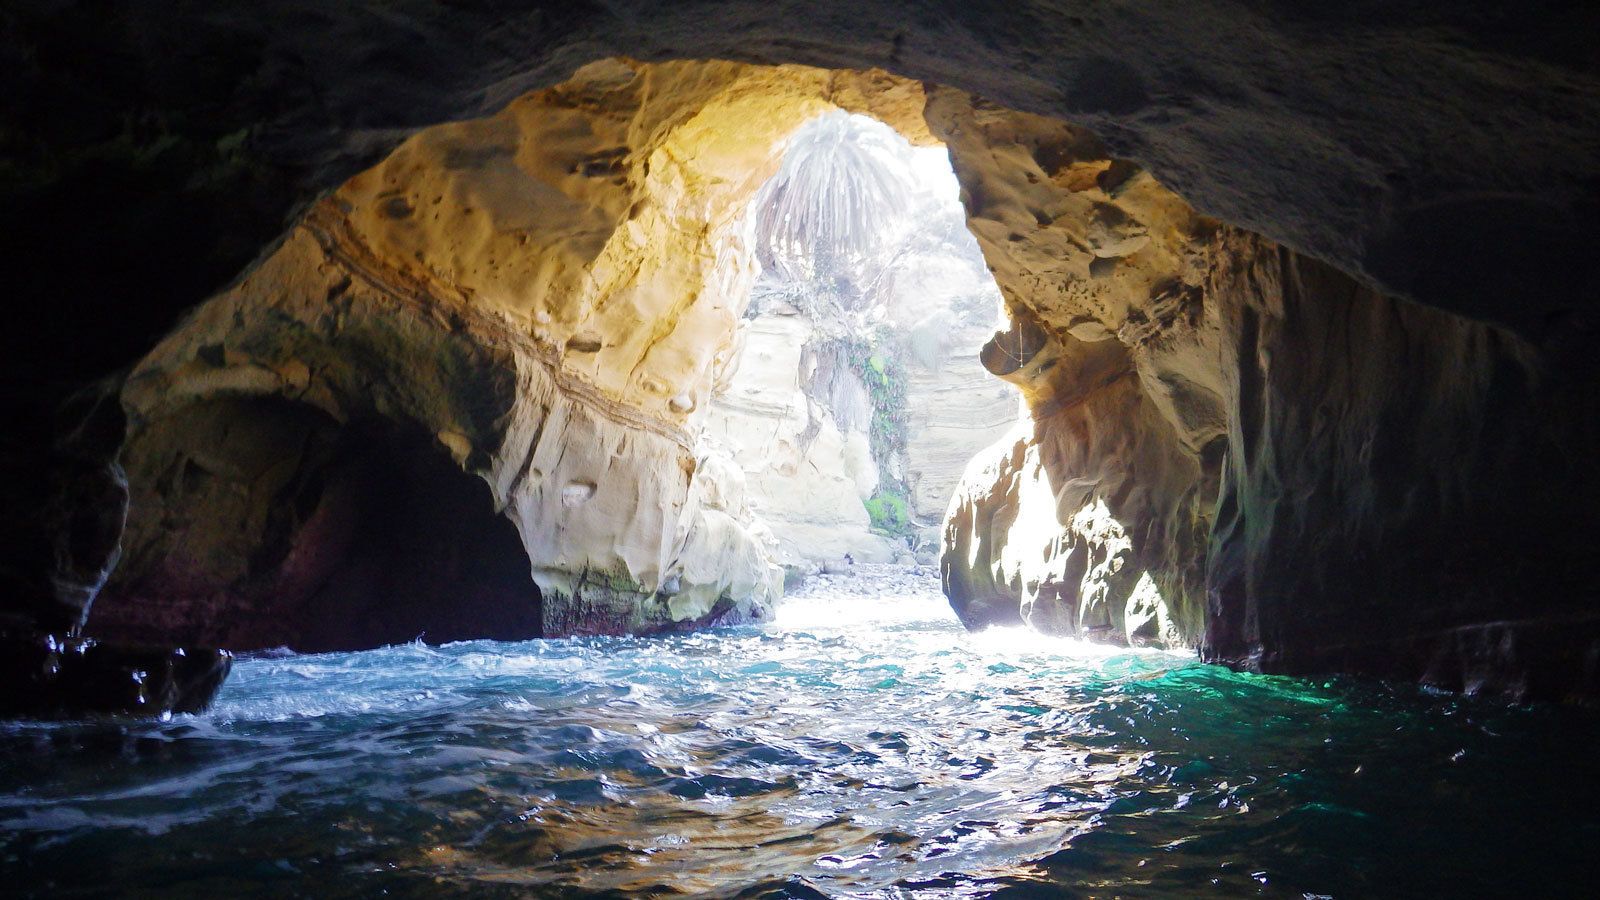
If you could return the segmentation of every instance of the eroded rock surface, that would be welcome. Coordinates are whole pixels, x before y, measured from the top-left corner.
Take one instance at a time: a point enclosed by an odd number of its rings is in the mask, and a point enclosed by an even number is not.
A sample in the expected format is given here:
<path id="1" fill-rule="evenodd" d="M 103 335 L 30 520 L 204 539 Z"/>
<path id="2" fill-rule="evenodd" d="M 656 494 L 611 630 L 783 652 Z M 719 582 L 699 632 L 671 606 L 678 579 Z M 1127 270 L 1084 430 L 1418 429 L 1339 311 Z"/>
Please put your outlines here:
<path id="1" fill-rule="evenodd" d="M 1600 418 L 1600 385 L 1592 352 L 1549 342 L 1540 348 L 1506 331 L 1380 295 L 1327 266 L 1248 234 L 1225 233 L 1208 289 L 1221 303 L 1227 377 L 1228 445 L 1208 562 L 1208 622 L 1204 651 L 1213 658 L 1278 672 L 1358 671 L 1519 696 L 1586 698 L 1600 691 L 1600 615 L 1585 584 L 1597 535 L 1592 511 L 1600 495 L 1592 464 Z"/>
<path id="2" fill-rule="evenodd" d="M 129 645 L 0 628 L 0 645 L 7 651 L 0 658 L 0 716 L 28 718 L 79 718 L 109 716 L 151 717 L 177 713 L 198 713 L 207 707 L 231 669 L 232 655 L 212 648 Z"/>
<path id="3" fill-rule="evenodd" d="M 1531 342 L 1510 332 L 1383 295 L 1321 262 L 1195 213 L 1151 178 L 1071 127 L 1016 114 L 973 112 L 964 99 L 933 97 L 928 120 L 949 142 L 977 233 L 1012 307 L 1017 324 L 984 350 L 990 370 L 1023 388 L 1033 420 L 974 462 L 947 520 L 944 584 L 968 624 L 1022 621 L 1047 631 L 1196 645 L 1210 658 L 1274 672 L 1361 671 L 1523 696 L 1588 696 L 1600 685 L 1600 642 L 1591 596 L 1576 584 L 1592 541 L 1597 484 L 1583 460 L 1595 445 L 1595 367 L 1568 341 Z"/>
<path id="4" fill-rule="evenodd" d="M 942 91 L 929 98 L 929 122 L 948 140 L 974 232 L 1012 309 L 1014 325 L 983 348 L 987 369 L 1023 389 L 1030 419 L 973 461 L 946 518 L 944 574 L 947 593 L 968 626 L 1019 620 L 1049 632 L 1182 645 L 1197 643 L 1204 621 L 1204 558 L 1225 422 L 1218 327 L 1205 301 L 1206 249 L 1217 226 L 1127 161 L 1117 160 L 1089 133 L 1053 120 L 975 107 L 964 94 Z"/>
<path id="5" fill-rule="evenodd" d="M 866 561 L 891 562 L 897 548 L 885 537 L 872 533 L 865 502 L 872 495 L 880 477 L 867 432 L 873 412 L 864 386 L 844 367 L 835 367 L 829 385 L 817 385 L 817 329 L 810 319 L 791 309 L 784 314 L 770 313 L 748 320 L 741 337 L 741 352 L 726 389 L 717 396 L 706 423 L 706 435 L 742 467 L 756 509 L 774 538 L 773 557 L 781 565 L 804 568 L 842 559 L 848 554 Z"/>
<path id="6" fill-rule="evenodd" d="M 0 50 L 14 79 L 5 148 L 18 161 L 2 209 L 21 255 L 75 257 L 74 271 L 41 265 L 20 273 L 19 296 L 61 306 L 47 328 L 49 349 L 75 341 L 95 378 L 138 357 L 169 323 L 248 262 L 297 207 L 370 165 L 417 129 L 492 113 L 523 93 L 565 81 L 580 66 L 601 58 L 720 59 L 889 71 L 978 93 L 997 105 L 1083 123 L 1206 212 L 1440 306 L 1540 326 L 1548 312 L 1591 305 L 1575 288 L 1598 280 L 1581 250 L 1597 223 L 1591 164 L 1600 99 L 1592 42 L 1598 15 L 1592 4 L 1557 1 L 1524 8 L 1490 0 L 1408 5 L 1263 3 L 1229 0 L 1184 4 L 1139 0 L 1102 8 L 1054 0 L 1023 4 L 871 0 L 748 0 L 706 9 L 669 0 L 619 0 L 602 5 L 490 4 L 364 0 L 331 6 L 318 0 L 284 0 L 266 17 L 256 4 L 230 0 L 180 9 L 138 3 L 107 9 L 39 0 L 18 0 L 5 9 Z M 4 345 L 18 372 L 77 374 L 71 361 L 19 334 Z M 128 334 L 87 336 L 76 323 L 120 309 Z M 99 240 L 104 231 L 123 235 L 120 247 Z"/>
<path id="7" fill-rule="evenodd" d="M 764 617 L 782 585 L 752 511 L 698 441 L 710 396 L 729 363 L 752 269 L 737 225 L 751 194 L 775 165 L 781 138 L 811 115 L 843 102 L 899 118 L 917 135 L 918 88 L 879 76 L 716 63 L 646 66 L 615 60 L 588 66 L 567 84 L 520 99 L 496 117 L 430 128 L 317 205 L 238 284 L 200 309 L 134 369 L 122 394 L 131 421 L 123 457 L 134 496 L 123 560 L 89 627 L 102 635 L 192 637 L 235 647 L 347 648 L 395 641 L 653 631 Z"/>

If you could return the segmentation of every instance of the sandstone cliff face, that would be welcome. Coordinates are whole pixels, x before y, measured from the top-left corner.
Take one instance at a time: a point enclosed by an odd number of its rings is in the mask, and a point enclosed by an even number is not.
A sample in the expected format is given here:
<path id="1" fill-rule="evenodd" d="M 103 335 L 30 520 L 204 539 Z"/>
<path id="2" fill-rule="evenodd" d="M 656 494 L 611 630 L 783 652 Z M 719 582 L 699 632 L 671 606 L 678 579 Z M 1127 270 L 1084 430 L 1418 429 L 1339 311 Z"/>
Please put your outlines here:
<path id="1" fill-rule="evenodd" d="M 1007 319 L 1000 290 L 959 202 L 960 188 L 952 173 L 936 187 L 950 197 L 951 235 L 931 251 L 913 254 L 900 262 L 893 274 L 893 300 L 886 312 L 891 347 L 906 375 L 904 479 L 909 487 L 910 510 L 917 523 L 940 524 L 965 469 L 975 456 L 1009 432 L 1021 413 L 1016 387 L 996 380 L 980 359 L 981 350 Z"/>
<path id="2" fill-rule="evenodd" d="M 892 326 L 897 336 L 878 349 L 900 361 L 905 377 L 905 452 L 884 460 L 875 456 L 869 432 L 874 411 L 863 380 L 839 359 L 818 360 L 830 347 L 813 322 L 794 309 L 765 313 L 748 321 L 741 335 L 741 353 L 727 389 L 716 396 L 704 430 L 712 445 L 731 455 L 745 471 L 752 506 L 775 538 L 775 560 L 788 567 L 835 563 L 847 555 L 861 562 L 890 562 L 908 555 L 907 541 L 875 531 L 865 503 L 879 487 L 882 468 L 896 472 L 910 486 L 910 512 L 916 522 L 936 531 L 968 461 L 1013 425 L 1019 408 L 1016 392 L 982 367 L 975 351 L 994 330 L 956 321 L 938 296 L 923 296 L 919 315 L 903 310 Z M 918 345 L 929 355 L 918 357 Z"/>
<path id="3" fill-rule="evenodd" d="M 1005 431 L 1018 414 L 1015 390 L 993 378 L 978 361 L 978 350 L 993 333 L 1001 298 L 966 221 L 946 152 L 940 147 L 915 148 L 885 125 L 860 116 L 832 115 L 807 122 L 787 147 L 782 172 L 764 187 L 750 210 L 752 239 L 765 266 L 739 339 L 740 356 L 714 403 L 706 433 L 732 451 L 747 473 L 752 500 L 774 533 L 781 563 L 806 570 L 850 559 L 869 562 L 936 558 L 937 527 L 968 459 Z M 860 202 L 869 189 L 877 203 Z"/>
<path id="4" fill-rule="evenodd" d="M 974 348 L 981 347 L 993 333 L 992 328 L 966 326 L 942 332 L 960 352 L 943 353 L 926 362 L 908 354 L 906 478 L 911 487 L 911 511 L 919 522 L 940 523 L 970 461 L 1011 430 L 1019 415 L 1018 393 L 1008 384 L 1000 383 L 984 368 Z M 948 323 L 936 314 L 927 326 L 931 329 Z"/>
<path id="5" fill-rule="evenodd" d="M 772 169 L 783 135 L 836 101 L 914 114 L 916 86 L 875 77 L 712 63 L 651 66 L 609 60 L 585 68 L 571 82 L 518 100 L 498 116 L 425 130 L 312 209 L 240 283 L 202 308 L 140 363 L 122 392 L 130 427 L 124 455 L 133 498 L 123 562 L 97 607 L 92 632 L 201 639 L 239 648 L 276 645 L 319 650 L 402 640 L 652 631 L 764 617 L 782 586 L 744 492 L 698 443 L 709 398 L 728 367 L 752 269 L 738 226 L 750 195 Z"/>
<path id="6" fill-rule="evenodd" d="M 863 561 L 892 562 L 897 548 L 886 538 L 873 533 L 864 502 L 878 485 L 878 469 L 866 430 L 872 412 L 863 386 L 846 371 L 840 390 L 811 392 L 815 363 L 816 325 L 795 310 L 787 314 L 771 313 L 749 319 L 741 335 L 742 349 L 726 390 L 716 397 L 704 433 L 743 469 L 754 508 L 773 535 L 775 562 L 797 568 L 840 561 L 848 554 Z"/>
<path id="7" fill-rule="evenodd" d="M 965 622 L 1024 621 L 1048 632 L 1187 645 L 1198 641 L 1204 618 L 1204 556 L 1226 415 L 1222 401 L 1219 330 L 1205 297 L 1206 246 L 1217 226 L 1128 162 L 1111 159 L 1094 136 L 1061 122 L 974 106 L 965 95 L 942 91 L 929 98 L 928 120 L 948 142 L 974 231 L 1011 308 L 1015 325 L 984 348 L 984 365 L 1023 390 L 1031 420 L 975 459 L 949 510 L 943 566 L 946 589 Z"/>

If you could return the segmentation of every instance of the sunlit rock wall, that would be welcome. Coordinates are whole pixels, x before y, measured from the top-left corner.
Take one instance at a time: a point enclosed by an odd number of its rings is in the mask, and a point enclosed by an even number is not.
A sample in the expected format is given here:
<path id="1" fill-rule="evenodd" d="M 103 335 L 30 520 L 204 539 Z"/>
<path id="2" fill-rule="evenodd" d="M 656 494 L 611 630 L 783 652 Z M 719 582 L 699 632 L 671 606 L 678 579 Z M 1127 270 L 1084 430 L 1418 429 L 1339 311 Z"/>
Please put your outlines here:
<path id="1" fill-rule="evenodd" d="M 518 99 L 497 116 L 429 128 L 313 207 L 240 282 L 201 308 L 137 366 L 122 391 L 130 429 L 124 453 L 132 499 L 124 556 L 89 627 L 102 634 L 198 635 L 231 646 L 346 647 L 398 639 L 652 631 L 763 617 L 782 586 L 769 543 L 736 478 L 699 439 L 712 390 L 726 376 L 753 269 L 737 225 L 751 194 L 774 169 L 782 138 L 812 114 L 843 104 L 898 119 L 924 142 L 918 86 L 877 76 L 692 63 L 651 66 L 608 60 L 587 66 L 566 84 Z M 397 472 L 385 497 L 382 455 L 362 450 L 370 441 L 445 460 L 422 471 Z M 398 521 L 435 540 L 388 541 Z M 431 504 L 441 507 L 439 522 L 406 519 Z M 506 553 L 503 530 L 513 531 L 522 554 Z"/>
<path id="2" fill-rule="evenodd" d="M 891 68 L 988 96 L 929 112 L 957 156 L 974 222 L 1019 323 L 1012 360 L 993 364 L 1022 386 L 1042 423 L 1102 390 L 1089 376 L 1137 378 L 1135 448 L 1142 460 L 1190 459 L 1196 481 L 1147 491 L 1148 522 L 1128 513 L 1116 492 L 1092 490 L 1088 507 L 1056 510 L 1058 528 L 1104 509 L 1125 528 L 1132 554 L 1173 552 L 1148 570 L 1181 635 L 1202 602 L 1213 606 L 1211 654 L 1269 668 L 1333 666 L 1505 686 L 1595 696 L 1593 405 L 1593 144 L 1600 103 L 1591 50 L 1595 9 L 1572 3 L 1536 16 L 1506 4 L 1390 6 L 1141 4 L 1101 12 L 1035 4 L 939 7 L 892 3 L 737 5 L 712 29 L 698 5 L 641 3 L 512 14 L 497 6 L 292 3 L 271 17 L 243 4 L 96 8 L 25 2 L 7 10 L 4 44 L 20 84 L 7 111 L 7 213 L 24 256 L 14 292 L 47 326 L 7 330 L 8 408 L 19 423 L 41 420 L 63 391 L 127 364 L 169 320 L 247 260 L 283 219 L 431 123 L 482 114 L 612 52 Z M 585 333 L 593 308 L 527 300 L 544 290 L 493 275 L 517 248 L 495 229 L 473 231 L 466 202 L 440 212 L 483 241 L 447 250 L 407 239 L 439 194 L 392 198 L 371 182 L 354 190 L 366 209 L 336 210 L 389 268 L 426 261 L 474 288 L 420 316 L 418 329 L 455 334 L 449 311 L 481 305 L 564 362 L 540 364 L 659 424 L 704 407 L 696 351 L 648 352 L 656 338 Z M 624 254 L 605 256 L 679 111 L 586 137 L 581 116 L 547 141 L 580 153 L 535 180 L 566 235 L 526 234 L 552 270 L 527 276 L 600 301 L 569 263 L 610 285 Z M 53 513 L 54 434 L 20 423 L 3 446 L 8 480 L 7 585 L 51 597 L 11 603 L 23 615 L 85 599 L 116 552 L 107 545 L 66 567 L 91 575 L 53 585 L 55 538 L 28 538 Z M 1283 242 L 1242 245 L 1116 195 L 1145 184 L 1101 150 L 1035 133 L 996 104 L 1073 119 L 1097 130 L 1117 156 L 1136 158 L 1205 212 Z M 237 376 L 232 330 L 201 313 L 184 326 L 204 354 L 147 360 L 140 373 L 221 370 L 221 396 L 299 391 Z M 1331 275 L 1306 279 L 1303 252 L 1437 308 L 1514 327 L 1519 339 L 1453 319 L 1427 319 Z M 693 79 L 661 92 L 604 66 L 560 102 L 602 108 L 604 97 L 694 97 Z M 752 92 L 842 102 L 844 87 L 789 69 Z M 1035 428 L 1043 482 L 1079 498 L 1111 459 L 1085 459 L 1052 484 L 1047 435 Z M 130 534 L 150 534 L 150 489 L 183 467 L 130 473 Z M 1197 523 L 1216 525 L 1207 554 L 1156 550 L 1143 525 L 1178 534 Z M 507 430 L 497 420 L 486 437 L 435 436 L 442 447 L 498 456 Z M 151 434 L 150 404 L 129 386 L 133 443 Z M 367 397 L 386 396 L 388 349 L 370 355 Z M 227 585 L 203 572 L 188 594 L 227 608 Z M 669 285 L 694 262 L 655 260 L 643 279 Z M 119 504 L 114 465 L 98 452 L 82 462 L 105 469 L 103 503 Z M 596 363 L 648 363 L 660 390 Z M 562 208 L 576 184 L 599 216 Z M 124 598 L 151 562 L 115 576 Z M 707 133 L 765 121 L 747 109 Z M 1466 678 L 1463 658 L 1495 663 L 1480 680 Z M 1085 518 L 1108 556 L 1121 541 Z M 425 366 L 406 350 L 404 378 Z M 484 402 L 492 420 L 515 403 Z M 290 366 L 283 384 L 313 384 Z M 319 288 L 318 272 L 287 282 Z"/>
<path id="3" fill-rule="evenodd" d="M 949 145 L 973 229 L 1011 308 L 1014 325 L 984 348 L 983 364 L 1023 390 L 1029 419 L 974 460 L 949 509 L 943 565 L 946 591 L 969 626 L 1020 620 L 1047 632 L 1187 645 L 1198 642 L 1204 621 L 1204 556 L 1225 422 L 1218 322 L 1205 303 L 1206 247 L 1217 226 L 1129 163 L 1113 160 L 1090 134 L 1060 122 L 980 107 L 958 92 L 940 91 L 930 98 L 928 120 Z"/>
<path id="4" fill-rule="evenodd" d="M 878 352 L 895 355 L 905 374 L 905 452 L 885 460 L 876 459 L 869 434 L 873 412 L 869 395 L 859 376 L 838 359 L 823 359 L 827 345 L 816 324 L 793 308 L 757 315 L 745 326 L 740 359 L 725 391 L 717 394 L 705 427 L 715 446 L 730 451 L 747 473 L 752 502 L 775 536 L 778 560 L 784 565 L 829 564 L 846 557 L 866 562 L 888 562 L 935 552 L 937 536 L 924 549 L 874 531 L 864 503 L 879 486 L 881 467 L 899 474 L 910 487 L 910 514 L 935 532 L 969 460 L 1009 429 L 1019 413 L 1016 389 L 995 379 L 981 364 L 976 351 L 994 330 L 965 320 L 948 305 L 949 296 L 913 295 L 891 312 L 890 336 Z"/>
<path id="5" fill-rule="evenodd" d="M 937 528 L 970 460 L 1009 431 L 1020 415 L 1019 395 L 1015 387 L 996 379 L 982 364 L 979 353 L 1004 319 L 1000 292 L 977 243 L 966 226 L 965 209 L 955 204 L 950 211 L 959 231 L 936 252 L 912 254 L 892 271 L 892 301 L 885 316 L 893 337 L 890 344 L 906 375 L 906 451 L 903 463 L 912 514 L 918 524 L 929 525 L 931 551 L 938 543 Z M 954 199 L 959 189 L 952 176 L 949 188 Z"/>
<path id="6" fill-rule="evenodd" d="M 883 259 L 882 288 L 858 310 L 846 311 L 831 305 L 804 309 L 773 297 L 754 307 L 740 337 L 741 354 L 724 390 L 716 395 L 705 433 L 733 454 L 748 475 L 752 501 L 773 532 L 780 562 L 804 568 L 850 559 L 875 562 L 936 560 L 939 524 L 968 460 L 1008 430 L 1018 415 L 1018 392 L 982 367 L 978 350 L 994 333 L 1000 299 L 956 201 L 954 180 L 946 171 L 951 196 L 941 197 L 942 182 L 924 186 L 923 208 L 928 215 L 950 216 L 953 222 L 915 222 L 905 244 Z M 904 447 L 873 441 L 874 397 L 865 380 L 872 357 L 884 363 L 883 377 L 903 393 L 903 407 L 896 410 Z M 905 492 L 910 522 L 899 533 L 876 527 L 863 503 L 885 488 Z M 947 229 L 965 240 L 947 240 Z"/>
<path id="7" fill-rule="evenodd" d="M 992 328 L 957 327 L 946 333 L 964 351 L 937 355 L 930 364 L 909 353 L 905 361 L 908 375 L 906 476 L 911 488 L 911 511 L 919 522 L 939 524 L 970 460 L 1011 430 L 1018 417 L 1019 398 L 1014 388 L 998 381 L 983 366 L 972 348 L 981 346 L 993 332 Z"/>

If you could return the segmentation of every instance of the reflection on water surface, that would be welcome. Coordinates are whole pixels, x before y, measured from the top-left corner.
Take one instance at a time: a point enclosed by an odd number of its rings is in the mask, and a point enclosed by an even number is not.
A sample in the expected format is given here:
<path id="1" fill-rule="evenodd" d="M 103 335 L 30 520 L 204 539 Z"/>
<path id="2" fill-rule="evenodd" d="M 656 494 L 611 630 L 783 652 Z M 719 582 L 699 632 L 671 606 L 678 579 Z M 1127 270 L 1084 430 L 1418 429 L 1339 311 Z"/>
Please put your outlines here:
<path id="1" fill-rule="evenodd" d="M 1592 895 L 1597 880 L 1600 787 L 1588 761 L 1600 730 L 1593 715 L 1549 707 L 1519 709 L 1380 685 L 1239 675 L 1177 654 L 1119 651 L 1011 631 L 964 634 L 938 595 L 935 579 L 881 576 L 812 585 L 770 625 L 663 638 L 465 644 L 242 660 L 211 713 L 156 724 L 0 725 L 0 864 L 11 890 L 235 896 L 640 895 L 922 897 L 994 896 L 1375 896 Z"/>

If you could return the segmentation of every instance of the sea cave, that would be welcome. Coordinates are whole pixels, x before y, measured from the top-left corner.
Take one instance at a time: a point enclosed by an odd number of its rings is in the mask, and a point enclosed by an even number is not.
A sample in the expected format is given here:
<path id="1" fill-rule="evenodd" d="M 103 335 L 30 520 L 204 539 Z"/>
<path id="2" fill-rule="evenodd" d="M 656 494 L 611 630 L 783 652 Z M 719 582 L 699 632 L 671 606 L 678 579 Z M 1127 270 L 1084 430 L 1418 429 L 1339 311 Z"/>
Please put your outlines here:
<path id="1" fill-rule="evenodd" d="M 22 1 L 0 13 L 10 99 L 0 114 L 0 213 L 13 254 L 0 475 L 0 869 L 20 896 L 1278 897 L 1591 896 L 1599 889 L 1600 793 L 1586 751 L 1600 735 L 1599 529 L 1600 365 L 1583 340 L 1596 330 L 1600 12 L 1581 5 L 1151 4 L 349 2 L 156 6 Z"/>

